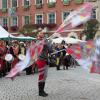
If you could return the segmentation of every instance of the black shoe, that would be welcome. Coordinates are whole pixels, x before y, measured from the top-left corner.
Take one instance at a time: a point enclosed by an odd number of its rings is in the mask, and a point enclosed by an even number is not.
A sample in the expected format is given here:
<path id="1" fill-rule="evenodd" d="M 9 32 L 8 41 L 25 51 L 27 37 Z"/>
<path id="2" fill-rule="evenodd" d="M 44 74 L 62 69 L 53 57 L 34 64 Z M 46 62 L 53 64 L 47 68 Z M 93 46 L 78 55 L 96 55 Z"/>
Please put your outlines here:
<path id="1" fill-rule="evenodd" d="M 2 77 L 3 75 L 3 77 L 7 75 L 4 73 L 3 73 Z"/>
<path id="2" fill-rule="evenodd" d="M 63 70 L 65 70 L 65 67 L 63 67 Z"/>
<path id="3" fill-rule="evenodd" d="M 0 78 L 2 78 L 2 75 L 0 75 Z"/>
<path id="4" fill-rule="evenodd" d="M 66 67 L 66 70 L 68 70 L 68 67 Z"/>
<path id="5" fill-rule="evenodd" d="M 48 96 L 48 94 L 44 92 L 39 92 L 39 96 L 46 97 Z"/>
<path id="6" fill-rule="evenodd" d="M 47 94 L 44 90 L 44 94 L 48 96 L 48 92 Z"/>
<path id="7" fill-rule="evenodd" d="M 62 69 L 58 69 L 56 70 L 60 70 Z"/>

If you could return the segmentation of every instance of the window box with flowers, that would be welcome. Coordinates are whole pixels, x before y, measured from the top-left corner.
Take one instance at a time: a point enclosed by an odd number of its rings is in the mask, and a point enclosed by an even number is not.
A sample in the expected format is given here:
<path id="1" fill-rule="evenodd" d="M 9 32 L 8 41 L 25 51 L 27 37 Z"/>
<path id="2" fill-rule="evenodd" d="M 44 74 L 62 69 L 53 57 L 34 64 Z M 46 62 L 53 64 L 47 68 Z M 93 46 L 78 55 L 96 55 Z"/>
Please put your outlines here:
<path id="1" fill-rule="evenodd" d="M 35 28 L 41 28 L 39 27 L 43 28 L 46 27 L 46 24 L 44 23 L 42 24 L 33 24 L 32 26 Z"/>
<path id="2" fill-rule="evenodd" d="M 34 24 L 32 25 L 34 28 L 38 28 L 42 27 L 40 28 L 48 27 L 49 28 L 53 28 L 57 26 L 57 24 L 53 23 L 46 24 L 44 23 L 42 24 Z"/>
<path id="3" fill-rule="evenodd" d="M 36 4 L 36 9 L 41 9 L 42 8 L 42 4 Z"/>
<path id="4" fill-rule="evenodd" d="M 63 5 L 69 5 L 70 1 L 71 0 L 62 0 Z"/>
<path id="5" fill-rule="evenodd" d="M 7 8 L 2 8 L 2 13 L 6 13 L 7 12 Z"/>
<path id="6" fill-rule="evenodd" d="M 83 3 L 84 0 L 74 0 L 76 4 L 80 4 Z"/>
<path id="7" fill-rule="evenodd" d="M 24 5 L 24 10 L 28 10 L 30 6 L 28 5 Z"/>
<path id="8" fill-rule="evenodd" d="M 53 28 L 57 26 L 57 24 L 53 23 L 48 23 L 47 26 L 49 28 Z"/>
<path id="9" fill-rule="evenodd" d="M 55 7 L 55 2 L 48 2 L 48 7 L 50 8 Z"/>
<path id="10" fill-rule="evenodd" d="M 8 26 L 3 26 L 4 29 L 8 31 Z"/>
<path id="11" fill-rule="evenodd" d="M 18 30 L 18 26 L 11 26 L 11 28 L 9 28 L 13 31 L 17 31 Z"/>
<path id="12" fill-rule="evenodd" d="M 98 0 L 92 0 L 92 2 L 96 2 Z"/>

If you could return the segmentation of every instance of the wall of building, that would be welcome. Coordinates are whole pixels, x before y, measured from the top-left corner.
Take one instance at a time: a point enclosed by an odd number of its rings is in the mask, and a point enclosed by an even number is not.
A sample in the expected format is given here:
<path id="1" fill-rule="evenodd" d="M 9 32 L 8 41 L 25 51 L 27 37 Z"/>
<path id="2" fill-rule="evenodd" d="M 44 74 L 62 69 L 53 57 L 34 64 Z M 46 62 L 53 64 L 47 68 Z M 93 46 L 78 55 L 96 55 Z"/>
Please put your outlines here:
<path id="1" fill-rule="evenodd" d="M 43 7 L 40 9 L 36 9 L 35 0 L 30 0 L 30 6 L 28 10 L 24 10 L 23 4 L 23 0 L 18 0 L 18 5 L 17 10 L 15 14 L 16 17 L 17 15 L 18 19 L 18 29 L 21 29 L 23 26 L 23 18 L 21 17 L 28 15 L 30 16 L 30 24 L 35 24 L 35 14 L 39 14 L 42 13 L 43 15 L 43 19 L 44 23 L 48 24 L 47 23 L 47 14 L 50 12 L 55 12 L 56 14 L 56 27 L 50 29 L 50 31 L 54 31 L 55 30 L 59 27 L 62 22 L 62 17 L 61 12 L 64 11 L 71 11 L 75 9 L 82 4 L 75 4 L 74 0 L 71 0 L 70 4 L 68 5 L 63 5 L 61 1 L 62 0 L 56 0 L 56 4 L 55 7 L 49 8 L 47 4 L 47 0 L 43 0 Z M 2 11 L 0 11 L 0 16 L 1 16 L 0 18 L 5 17 L 7 17 L 9 19 L 8 28 L 9 30 L 8 31 L 12 32 L 10 29 L 11 24 L 10 21 L 11 23 L 11 18 L 8 13 L 9 12 L 5 13 L 2 13 Z M 100 5 L 99 7 L 100 3 L 100 0 L 96 1 L 99 3 L 94 2 L 93 5 L 94 6 L 98 6 L 97 15 L 97 19 L 99 19 L 100 21 L 100 16 L 98 12 L 100 12 Z M 11 6 L 11 0 L 8 0 L 8 8 L 12 7 Z M 0 5 L 1 7 L 1 3 Z"/>
<path id="2" fill-rule="evenodd" d="M 96 4 L 97 8 L 97 19 L 100 23 L 100 0 L 97 0 Z"/>

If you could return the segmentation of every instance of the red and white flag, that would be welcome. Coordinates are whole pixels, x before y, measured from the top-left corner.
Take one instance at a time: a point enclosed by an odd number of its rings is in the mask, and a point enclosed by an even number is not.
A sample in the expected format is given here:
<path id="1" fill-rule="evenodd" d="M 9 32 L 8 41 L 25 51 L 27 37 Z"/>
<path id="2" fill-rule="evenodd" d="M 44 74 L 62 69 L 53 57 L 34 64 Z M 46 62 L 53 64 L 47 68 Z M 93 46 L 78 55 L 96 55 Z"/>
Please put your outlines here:
<path id="1" fill-rule="evenodd" d="M 34 63 L 41 52 L 43 48 L 45 42 L 44 41 L 43 39 L 42 41 L 41 41 L 38 43 L 36 43 L 32 42 L 32 43 L 29 49 L 28 49 L 24 60 L 17 63 L 11 70 L 7 76 L 6 74 L 6 78 L 11 78 L 15 77 L 15 76 L 26 68 L 33 64 Z"/>
<path id="2" fill-rule="evenodd" d="M 68 16 L 63 22 L 53 35 L 52 34 L 51 38 L 54 37 L 58 36 L 59 33 L 65 32 L 80 25 L 81 24 L 85 23 L 89 20 L 91 19 L 92 8 L 93 8 L 91 4 L 92 3 L 84 3 L 82 6 L 71 12 Z"/>

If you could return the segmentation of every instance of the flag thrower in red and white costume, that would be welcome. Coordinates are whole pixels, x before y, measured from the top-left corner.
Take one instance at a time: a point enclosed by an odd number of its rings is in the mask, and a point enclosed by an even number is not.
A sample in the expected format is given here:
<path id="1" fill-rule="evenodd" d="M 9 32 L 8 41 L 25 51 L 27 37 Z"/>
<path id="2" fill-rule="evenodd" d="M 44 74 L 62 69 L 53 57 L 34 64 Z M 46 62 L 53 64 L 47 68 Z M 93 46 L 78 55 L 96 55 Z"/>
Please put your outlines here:
<path id="1" fill-rule="evenodd" d="M 34 42 L 33 41 L 30 47 L 27 51 L 25 59 L 23 61 L 19 61 L 19 63 L 18 63 L 12 68 L 10 72 L 6 77 L 8 78 L 12 78 L 18 74 L 20 72 L 31 65 L 35 62 L 37 64 L 39 75 L 38 82 L 39 90 L 39 94 L 40 96 L 44 96 L 44 97 L 48 95 L 48 94 L 44 92 L 45 82 L 47 74 L 48 64 L 47 66 L 48 60 L 48 55 L 49 51 L 48 47 L 49 49 L 48 44 L 50 43 L 46 42 L 48 41 L 44 39 L 44 35 L 43 33 L 39 33 L 37 37 L 37 41 L 36 43 Z"/>
<path id="2" fill-rule="evenodd" d="M 49 49 L 49 45 L 47 44 L 49 44 L 47 40 L 45 40 L 45 43 L 41 52 L 37 59 L 36 63 L 38 67 L 38 72 L 39 76 L 38 81 L 39 95 L 40 96 L 44 96 L 44 97 L 48 95 L 44 90 L 46 78 L 47 77 L 48 65 L 48 57 Z M 38 36 L 38 40 L 42 41 L 40 40 L 44 38 L 44 33 L 40 33 Z"/>

